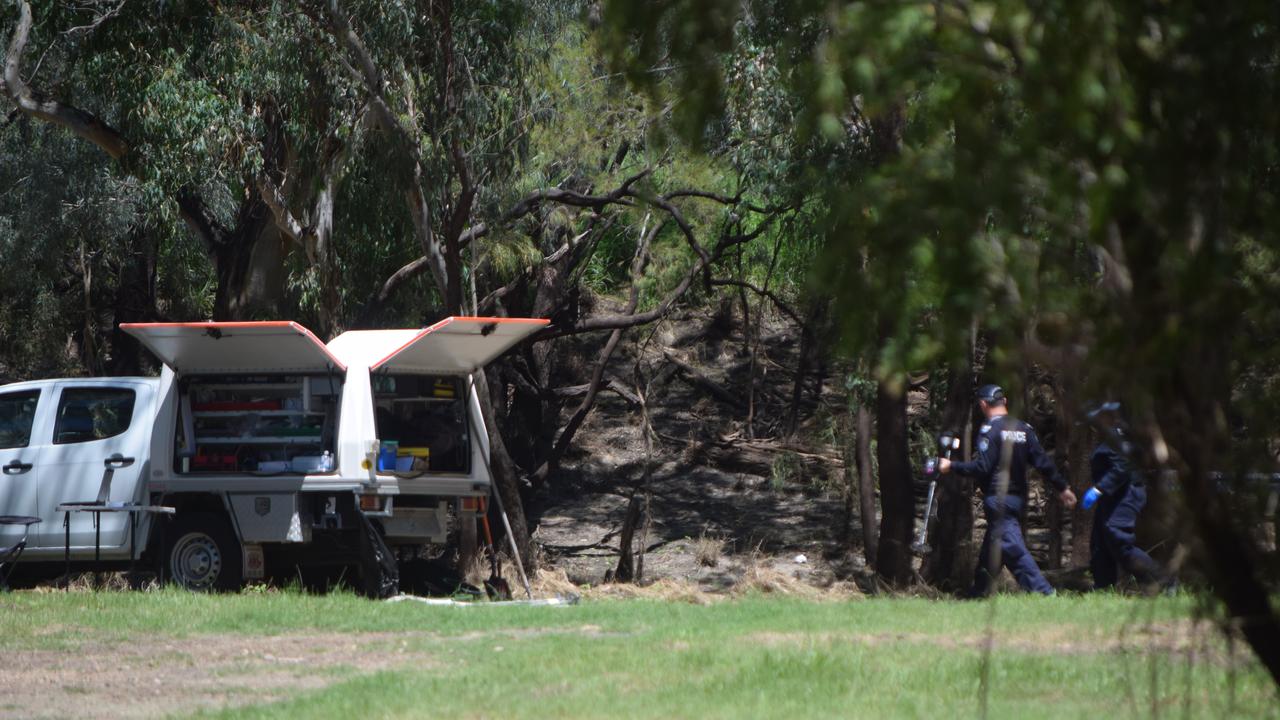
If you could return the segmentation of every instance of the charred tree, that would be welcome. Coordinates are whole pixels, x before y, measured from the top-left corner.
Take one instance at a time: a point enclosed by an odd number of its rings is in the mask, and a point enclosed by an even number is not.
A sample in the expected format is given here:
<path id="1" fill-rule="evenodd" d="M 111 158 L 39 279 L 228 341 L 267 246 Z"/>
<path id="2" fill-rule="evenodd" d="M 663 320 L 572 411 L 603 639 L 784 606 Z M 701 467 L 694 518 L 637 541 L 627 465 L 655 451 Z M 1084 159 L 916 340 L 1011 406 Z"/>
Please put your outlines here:
<path id="1" fill-rule="evenodd" d="M 914 522 L 915 505 L 911 470 L 908 453 L 907 398 L 905 388 L 881 381 L 877 389 L 876 406 L 877 440 L 877 455 L 882 516 L 877 552 L 876 571 L 885 581 L 900 587 L 909 584 L 912 578 L 912 556 L 910 552 Z"/>

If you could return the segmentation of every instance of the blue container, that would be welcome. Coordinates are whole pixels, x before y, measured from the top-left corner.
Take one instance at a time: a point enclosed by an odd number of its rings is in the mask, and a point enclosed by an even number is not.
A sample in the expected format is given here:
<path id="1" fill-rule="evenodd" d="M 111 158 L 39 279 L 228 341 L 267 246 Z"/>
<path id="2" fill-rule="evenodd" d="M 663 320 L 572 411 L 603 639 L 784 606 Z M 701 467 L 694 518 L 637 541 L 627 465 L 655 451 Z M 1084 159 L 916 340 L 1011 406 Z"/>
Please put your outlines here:
<path id="1" fill-rule="evenodd" d="M 396 463 L 398 451 L 398 441 L 383 441 L 380 446 L 377 466 L 379 471 L 392 471 L 396 470 Z"/>

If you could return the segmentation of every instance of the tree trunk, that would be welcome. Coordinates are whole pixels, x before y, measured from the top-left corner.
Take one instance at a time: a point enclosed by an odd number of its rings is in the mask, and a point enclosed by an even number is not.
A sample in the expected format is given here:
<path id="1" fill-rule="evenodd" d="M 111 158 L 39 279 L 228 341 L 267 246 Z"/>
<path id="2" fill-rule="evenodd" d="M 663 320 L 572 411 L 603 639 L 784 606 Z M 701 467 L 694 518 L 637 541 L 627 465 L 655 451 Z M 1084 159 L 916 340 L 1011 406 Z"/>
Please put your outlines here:
<path id="1" fill-rule="evenodd" d="M 635 394 L 639 401 L 640 428 L 645 454 L 640 485 L 633 490 L 628 506 L 627 514 L 620 535 L 620 554 L 614 577 L 619 582 L 638 582 L 643 579 L 645 546 L 647 541 L 647 532 L 642 532 L 639 555 L 634 551 L 634 536 L 636 531 L 647 526 L 649 511 L 649 491 L 653 465 L 653 434 L 647 405 L 648 387 L 643 387 L 639 379 L 641 363 L 637 362 Z"/>
<path id="2" fill-rule="evenodd" d="M 613 576 L 616 581 L 625 583 L 638 582 L 643 578 L 643 568 L 642 557 L 638 559 L 634 549 L 634 536 L 644 520 L 644 492 L 642 488 L 637 488 L 633 490 L 628 504 L 627 513 L 619 535 L 620 551 L 618 563 Z"/>
<path id="3" fill-rule="evenodd" d="M 912 575 L 910 548 L 914 523 L 914 495 L 908 453 L 907 402 L 905 388 L 894 388 L 883 380 L 878 386 L 876 403 L 877 437 L 877 450 L 882 516 L 878 547 L 876 569 L 879 575 L 893 585 L 901 587 L 910 583 Z"/>
<path id="4" fill-rule="evenodd" d="M 1206 556 L 1200 564 L 1215 594 L 1228 611 L 1227 632 L 1240 632 L 1275 682 L 1280 686 L 1280 620 L 1268 589 L 1261 579 L 1257 548 L 1240 525 L 1240 517 L 1227 505 L 1229 496 L 1218 488 L 1211 475 L 1218 470 L 1225 454 L 1216 451 L 1231 444 L 1225 429 L 1206 419 L 1226 415 L 1221 399 L 1230 396 L 1221 344 L 1208 348 L 1188 348 L 1166 392 L 1156 394 L 1156 414 L 1181 462 L 1178 468 L 1180 485 L 1193 528 Z M 1150 484 L 1156 504 L 1163 503 L 1161 482 Z"/>
<path id="5" fill-rule="evenodd" d="M 967 587 L 976 561 L 976 550 L 973 538 L 974 517 L 972 479 L 952 474 L 940 478 L 937 489 L 938 509 L 936 527 L 929 542 L 932 549 L 923 574 L 929 582 L 946 591 L 960 590 Z M 952 368 L 948 375 L 948 393 L 942 420 L 942 431 L 958 432 L 963 439 L 960 458 L 967 461 L 971 456 L 972 416 L 974 385 L 972 356 L 963 363 Z"/>
<path id="6" fill-rule="evenodd" d="M 878 548 L 878 524 L 876 510 L 876 498 L 873 478 L 871 448 L 872 416 L 865 404 L 859 403 L 856 412 L 855 456 L 858 479 L 858 490 L 864 554 L 867 567 L 875 568 Z"/>

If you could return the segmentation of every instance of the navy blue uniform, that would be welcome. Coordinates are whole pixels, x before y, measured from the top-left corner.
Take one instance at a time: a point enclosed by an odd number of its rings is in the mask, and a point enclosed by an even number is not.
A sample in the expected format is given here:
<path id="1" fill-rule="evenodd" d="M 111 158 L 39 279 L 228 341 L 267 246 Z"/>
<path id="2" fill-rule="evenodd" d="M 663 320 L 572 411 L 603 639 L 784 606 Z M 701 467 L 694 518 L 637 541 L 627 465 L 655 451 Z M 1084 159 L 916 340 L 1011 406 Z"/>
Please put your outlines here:
<path id="1" fill-rule="evenodd" d="M 1000 563 L 1008 567 L 1022 589 L 1048 595 L 1053 593 L 1053 588 L 1044 577 L 1025 544 L 1020 523 L 1025 508 L 1028 488 L 1026 469 L 1029 463 L 1059 492 L 1067 488 L 1066 483 L 1040 444 L 1033 427 L 1008 415 L 1000 415 L 991 418 L 980 430 L 976 457 L 972 462 L 953 462 L 952 471 L 960 475 L 974 477 L 983 494 L 983 506 L 987 524 L 971 594 L 981 596 L 988 592 L 992 579 L 998 572 Z M 1008 446 L 1008 484 L 1002 493 L 999 485 L 1004 467 L 1001 460 Z M 999 563 L 992 563 L 992 545 L 998 541 L 1000 548 Z"/>
<path id="2" fill-rule="evenodd" d="M 1146 504 L 1145 485 L 1131 469 L 1123 451 L 1128 444 L 1115 437 L 1113 442 L 1121 446 L 1120 450 L 1107 443 L 1100 444 L 1094 451 L 1090 460 L 1092 483 L 1102 494 L 1096 507 L 1091 539 L 1091 552 L 1090 565 L 1096 590 L 1113 587 L 1117 580 L 1117 564 L 1144 583 L 1159 582 L 1159 567 L 1150 556 L 1135 544 L 1135 529 L 1138 515 Z"/>

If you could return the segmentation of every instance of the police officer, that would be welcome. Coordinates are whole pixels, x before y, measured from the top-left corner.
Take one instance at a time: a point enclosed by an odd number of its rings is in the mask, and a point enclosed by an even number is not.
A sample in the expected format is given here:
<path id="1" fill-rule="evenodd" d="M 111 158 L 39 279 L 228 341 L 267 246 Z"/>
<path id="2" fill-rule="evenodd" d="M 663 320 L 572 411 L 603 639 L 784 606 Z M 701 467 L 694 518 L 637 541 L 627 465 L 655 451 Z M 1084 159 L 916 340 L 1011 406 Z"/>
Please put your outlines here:
<path id="1" fill-rule="evenodd" d="M 987 526 L 970 595 L 981 598 L 989 592 L 993 577 L 998 573 L 1000 563 L 1008 567 L 1024 590 L 1050 595 L 1055 592 L 1041 572 L 1025 544 L 1020 523 L 1025 509 L 1028 490 L 1026 471 L 1028 462 L 1038 470 L 1042 477 L 1058 491 L 1061 500 L 1067 508 L 1075 507 L 1076 498 L 1040 444 L 1032 427 L 1008 414 L 1007 401 L 1001 388 L 995 385 L 985 385 L 978 390 L 977 401 L 986 421 L 980 428 L 976 458 L 970 462 L 952 462 L 944 458 L 939 460 L 939 472 L 975 477 L 982 493 Z M 998 561 L 991 555 L 994 543 L 999 543 L 1000 553 Z"/>
<path id="2" fill-rule="evenodd" d="M 1092 453 L 1090 461 L 1092 485 L 1084 494 L 1082 504 L 1086 510 L 1096 506 L 1092 531 L 1090 566 L 1096 590 L 1113 588 L 1117 580 L 1117 566 L 1122 567 L 1144 585 L 1154 587 L 1164 582 L 1159 566 L 1149 555 L 1135 544 L 1135 530 L 1138 515 L 1146 504 L 1146 485 L 1128 462 L 1133 448 L 1127 439 L 1119 413 L 1119 403 L 1106 403 L 1090 413 L 1090 418 L 1099 421 L 1103 428 L 1103 439 Z"/>

